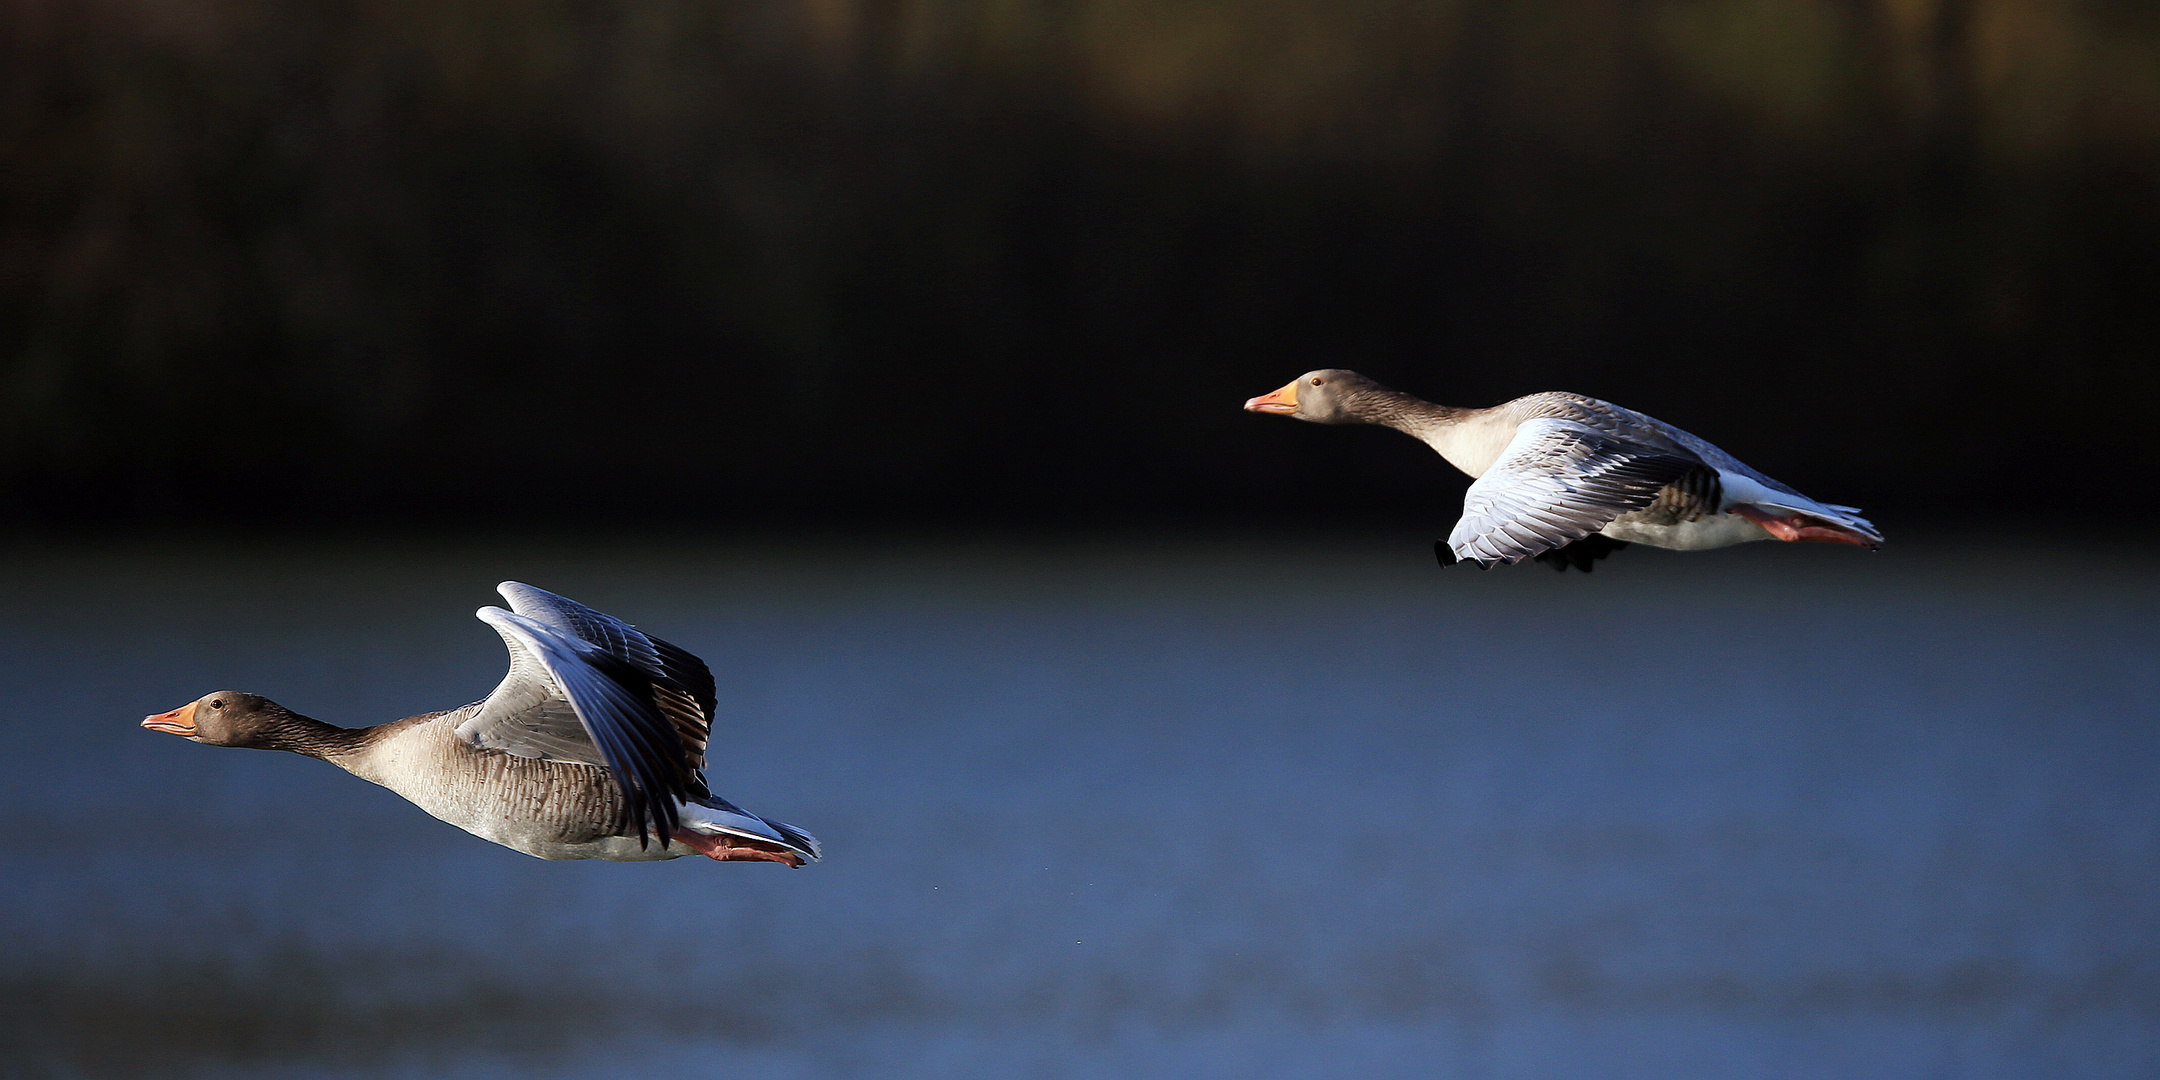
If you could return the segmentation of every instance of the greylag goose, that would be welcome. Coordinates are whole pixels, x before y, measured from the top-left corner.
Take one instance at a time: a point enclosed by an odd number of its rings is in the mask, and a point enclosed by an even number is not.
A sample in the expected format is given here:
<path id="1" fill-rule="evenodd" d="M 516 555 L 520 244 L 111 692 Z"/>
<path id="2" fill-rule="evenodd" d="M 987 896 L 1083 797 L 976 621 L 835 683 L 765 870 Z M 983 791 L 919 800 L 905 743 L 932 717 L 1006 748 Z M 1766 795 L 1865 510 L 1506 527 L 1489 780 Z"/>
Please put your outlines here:
<path id="1" fill-rule="evenodd" d="M 1855 508 L 1818 502 L 1751 468 L 1714 445 L 1652 417 L 1588 397 L 1562 392 L 1533 393 L 1483 410 L 1440 406 L 1383 386 L 1351 370 L 1326 369 L 1309 372 L 1274 392 L 1247 400 L 1245 410 L 1331 424 L 1366 423 L 1386 426 L 1416 437 L 1474 480 L 1465 495 L 1463 516 L 1435 550 L 1443 566 L 1464 560 L 1487 568 L 1528 558 L 1589 572 L 1594 562 L 1633 541 L 1676 550 L 1702 550 L 1762 539 L 1840 543 L 1876 548 L 1884 538 Z"/>
<path id="2" fill-rule="evenodd" d="M 721 861 L 776 861 L 795 867 L 821 857 L 816 839 L 791 826 L 754 815 L 710 793 L 702 773 L 716 698 L 711 672 L 698 657 L 601 612 L 531 586 L 507 581 L 498 587 L 512 610 L 484 606 L 476 616 L 499 632 L 510 653 L 510 672 L 485 699 L 459 708 L 362 728 L 346 729 L 300 715 L 257 695 L 223 690 L 142 721 L 142 726 L 210 745 L 285 750 L 317 757 L 398 793 L 430 814 L 481 837 L 539 858 L 644 861 L 699 854 Z"/>

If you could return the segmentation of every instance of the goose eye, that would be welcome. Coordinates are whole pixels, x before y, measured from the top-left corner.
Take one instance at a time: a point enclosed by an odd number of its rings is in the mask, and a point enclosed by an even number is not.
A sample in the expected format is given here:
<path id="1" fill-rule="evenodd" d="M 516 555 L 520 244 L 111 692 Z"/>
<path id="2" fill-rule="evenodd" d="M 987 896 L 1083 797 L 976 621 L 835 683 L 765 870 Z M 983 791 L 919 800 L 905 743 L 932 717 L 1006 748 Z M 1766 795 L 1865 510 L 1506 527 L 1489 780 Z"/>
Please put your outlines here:
<path id="1" fill-rule="evenodd" d="M 1316 386 L 1322 385 L 1324 381 L 1322 378 L 1316 377 L 1311 380 L 1311 385 Z"/>
<path id="2" fill-rule="evenodd" d="M 225 703 L 219 698 L 208 703 L 213 710 L 218 710 L 223 708 Z"/>

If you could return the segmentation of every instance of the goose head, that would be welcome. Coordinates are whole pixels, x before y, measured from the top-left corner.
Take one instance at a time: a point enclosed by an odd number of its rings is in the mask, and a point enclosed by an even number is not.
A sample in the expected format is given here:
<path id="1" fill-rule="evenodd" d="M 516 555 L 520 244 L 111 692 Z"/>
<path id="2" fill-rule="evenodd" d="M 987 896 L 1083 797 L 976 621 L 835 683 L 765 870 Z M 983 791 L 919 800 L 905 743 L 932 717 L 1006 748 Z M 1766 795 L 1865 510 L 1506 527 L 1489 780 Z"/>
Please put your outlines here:
<path id="1" fill-rule="evenodd" d="M 305 722 L 284 707 L 257 695 L 234 691 L 218 691 L 171 711 L 146 717 L 141 723 L 144 728 L 176 735 L 207 745 L 276 749 L 285 748 L 296 728 Z"/>
<path id="2" fill-rule="evenodd" d="M 1272 393 L 1249 399 L 1244 406 L 1246 411 L 1279 414 L 1317 423 L 1352 423 L 1369 422 L 1373 406 L 1393 392 L 1359 373 L 1344 369 L 1321 369 L 1308 372 Z"/>

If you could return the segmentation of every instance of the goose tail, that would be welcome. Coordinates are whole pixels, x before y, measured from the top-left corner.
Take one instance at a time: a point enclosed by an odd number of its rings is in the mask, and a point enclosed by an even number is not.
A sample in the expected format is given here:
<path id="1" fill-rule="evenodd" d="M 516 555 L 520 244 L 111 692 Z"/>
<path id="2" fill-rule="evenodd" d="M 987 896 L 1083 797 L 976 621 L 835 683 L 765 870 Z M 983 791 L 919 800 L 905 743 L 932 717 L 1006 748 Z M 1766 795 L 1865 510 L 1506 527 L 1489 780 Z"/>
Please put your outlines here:
<path id="1" fill-rule="evenodd" d="M 716 796 L 707 796 L 682 805 L 682 827 L 675 835 L 700 852 L 717 859 L 769 859 L 797 866 L 822 859 L 820 843 L 804 830 L 748 812 Z"/>

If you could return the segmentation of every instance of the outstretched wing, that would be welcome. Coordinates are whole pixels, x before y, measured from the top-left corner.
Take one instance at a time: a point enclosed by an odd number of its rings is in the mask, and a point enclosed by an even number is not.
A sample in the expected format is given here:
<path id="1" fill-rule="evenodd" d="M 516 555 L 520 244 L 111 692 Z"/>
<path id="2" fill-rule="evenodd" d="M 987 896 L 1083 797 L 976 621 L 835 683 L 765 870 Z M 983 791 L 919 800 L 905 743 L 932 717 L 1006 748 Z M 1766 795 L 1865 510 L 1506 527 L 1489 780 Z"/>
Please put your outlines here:
<path id="1" fill-rule="evenodd" d="M 598 647 L 628 663 L 652 679 L 657 687 L 656 704 L 674 724 L 693 770 L 702 770 L 710 725 L 716 706 L 716 684 L 707 665 L 693 653 L 637 630 L 633 625 L 564 597 L 511 580 L 497 587 L 516 613 Z"/>
<path id="2" fill-rule="evenodd" d="M 638 632 L 632 625 L 562 597 L 512 581 L 498 587 L 517 611 L 486 607 L 476 614 L 500 633 L 511 657 L 505 680 L 455 729 L 471 745 L 519 756 L 607 767 L 615 779 L 642 837 L 649 822 L 665 846 L 679 821 L 677 803 L 708 795 L 701 773 L 715 686 L 709 671 L 693 654 Z"/>
<path id="3" fill-rule="evenodd" d="M 472 745 L 521 757 L 606 767 L 607 761 L 550 668 L 527 642 L 528 634 L 511 632 L 493 617 L 509 614 L 491 606 L 476 613 L 502 636 L 510 656 L 510 669 L 500 684 L 458 725 L 455 735 Z"/>
<path id="4" fill-rule="evenodd" d="M 691 766 L 672 721 L 654 704 L 656 685 L 644 672 L 603 648 L 526 617 L 489 606 L 476 614 L 500 633 L 512 653 L 512 673 L 456 731 L 477 745 L 529 756 L 551 756 L 528 752 L 536 745 L 571 744 L 575 754 L 590 747 L 614 776 L 643 844 L 650 829 L 665 848 L 679 823 L 678 803 L 705 795 L 703 782 Z M 566 705 L 587 738 L 583 748 L 575 745 L 556 718 Z"/>
<path id="5" fill-rule="evenodd" d="M 1463 514 L 1446 542 L 1453 556 L 1488 568 L 1551 551 L 1596 532 L 1621 515 L 1651 505 L 1661 488 L 1702 464 L 1698 459 L 1613 438 L 1583 424 L 1554 416 L 1523 421 L 1495 463 L 1467 489 Z"/>

